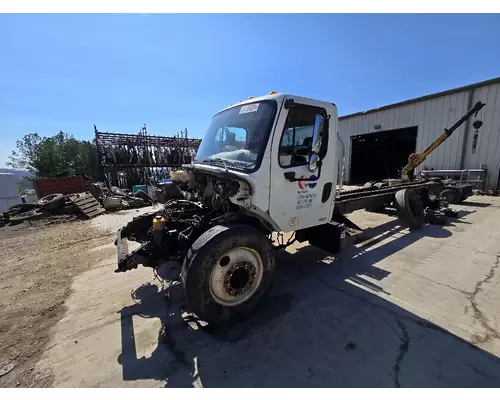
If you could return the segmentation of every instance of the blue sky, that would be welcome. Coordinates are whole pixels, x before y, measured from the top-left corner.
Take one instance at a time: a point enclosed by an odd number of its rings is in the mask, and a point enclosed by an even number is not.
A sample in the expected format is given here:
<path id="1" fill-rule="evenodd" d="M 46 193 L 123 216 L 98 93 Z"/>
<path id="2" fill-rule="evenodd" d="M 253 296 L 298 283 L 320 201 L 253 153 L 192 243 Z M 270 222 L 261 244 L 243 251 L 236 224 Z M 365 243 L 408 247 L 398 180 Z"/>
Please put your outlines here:
<path id="1" fill-rule="evenodd" d="M 19 138 L 30 132 L 51 135 L 63 130 L 83 139 L 92 139 L 94 122 L 103 131 L 137 132 L 145 122 L 150 133 L 171 134 L 187 127 L 191 137 L 201 137 L 211 116 L 220 109 L 239 100 L 276 90 L 336 102 L 341 115 L 500 76 L 500 17 L 496 15 L 0 15 L 0 139 L 0 168 L 4 165 Z"/>

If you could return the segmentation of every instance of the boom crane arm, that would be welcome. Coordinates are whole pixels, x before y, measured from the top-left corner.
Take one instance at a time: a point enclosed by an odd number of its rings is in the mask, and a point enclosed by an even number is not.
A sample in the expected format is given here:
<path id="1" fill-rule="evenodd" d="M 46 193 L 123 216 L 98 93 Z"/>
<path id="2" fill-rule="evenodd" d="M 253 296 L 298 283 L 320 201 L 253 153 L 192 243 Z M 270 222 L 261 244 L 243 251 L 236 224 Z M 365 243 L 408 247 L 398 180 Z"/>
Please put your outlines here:
<path id="1" fill-rule="evenodd" d="M 473 115 L 478 113 L 486 104 L 478 101 L 470 110 L 449 128 L 445 128 L 444 132 L 425 149 L 421 152 L 410 155 L 408 164 L 402 169 L 401 175 L 401 179 L 405 181 L 413 180 L 413 175 L 414 169 L 423 163 L 429 154 L 433 151 L 447 139 L 457 129 L 467 120 Z"/>

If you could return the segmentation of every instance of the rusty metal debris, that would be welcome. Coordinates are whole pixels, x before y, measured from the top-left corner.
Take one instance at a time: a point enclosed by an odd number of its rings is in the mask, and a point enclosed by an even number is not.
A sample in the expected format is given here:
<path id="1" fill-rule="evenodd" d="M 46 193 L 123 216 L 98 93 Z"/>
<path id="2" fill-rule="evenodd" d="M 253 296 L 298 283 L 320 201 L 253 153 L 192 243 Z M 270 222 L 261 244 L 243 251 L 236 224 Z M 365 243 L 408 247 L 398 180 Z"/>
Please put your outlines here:
<path id="1" fill-rule="evenodd" d="M 21 224 L 26 221 L 31 221 L 45 219 L 52 219 L 53 217 L 76 216 L 83 216 L 88 218 L 92 218 L 103 213 L 105 211 L 89 191 L 84 193 L 71 195 L 63 195 L 59 193 L 55 193 L 44 197 L 34 204 L 24 203 L 18 204 L 11 207 L 2 214 L 0 214 L 0 226 Z"/>

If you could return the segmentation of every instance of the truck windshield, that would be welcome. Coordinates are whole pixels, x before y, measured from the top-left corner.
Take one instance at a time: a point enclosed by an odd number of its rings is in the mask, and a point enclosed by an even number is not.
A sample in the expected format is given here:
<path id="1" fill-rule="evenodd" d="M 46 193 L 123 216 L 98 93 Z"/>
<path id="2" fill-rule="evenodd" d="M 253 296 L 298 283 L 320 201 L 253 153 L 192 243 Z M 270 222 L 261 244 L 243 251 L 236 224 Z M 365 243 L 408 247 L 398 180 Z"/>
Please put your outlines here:
<path id="1" fill-rule="evenodd" d="M 250 172 L 258 168 L 264 152 L 273 123 L 277 107 L 276 100 L 265 100 L 231 108 L 215 115 L 212 119 L 206 133 L 203 138 L 195 158 L 196 163 L 206 163 Z"/>

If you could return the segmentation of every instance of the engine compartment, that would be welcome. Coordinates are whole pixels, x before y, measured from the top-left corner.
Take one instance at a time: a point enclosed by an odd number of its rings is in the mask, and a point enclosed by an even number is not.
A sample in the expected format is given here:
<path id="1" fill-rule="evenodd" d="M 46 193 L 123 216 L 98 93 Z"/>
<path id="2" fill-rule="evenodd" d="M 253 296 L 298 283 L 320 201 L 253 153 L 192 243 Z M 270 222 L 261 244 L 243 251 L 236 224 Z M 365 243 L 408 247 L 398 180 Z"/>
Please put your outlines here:
<path id="1" fill-rule="evenodd" d="M 177 260 L 182 261 L 194 241 L 206 231 L 215 225 L 241 221 L 254 225 L 261 225 L 250 213 L 245 205 L 250 205 L 250 189 L 248 184 L 231 176 L 222 176 L 192 169 L 185 171 L 177 171 L 172 174 L 173 181 L 166 191 L 168 198 L 164 205 L 157 211 L 145 214 L 135 218 L 120 230 L 118 240 L 126 239 L 142 244 L 137 250 L 122 257 L 119 256 L 117 272 L 133 269 L 141 264 L 145 266 L 156 267 L 169 260 Z M 161 228 L 156 230 L 153 226 L 153 219 L 161 221 Z"/>

